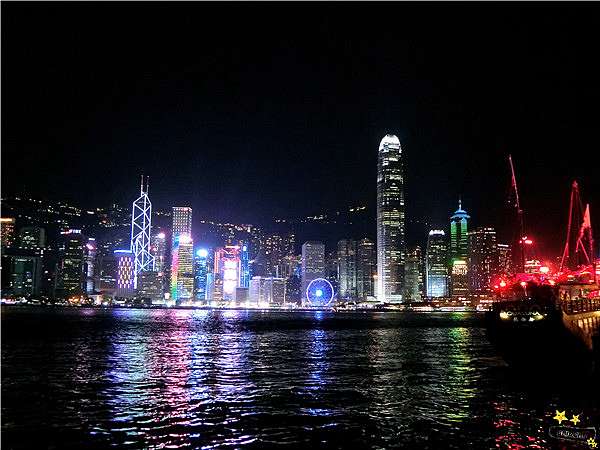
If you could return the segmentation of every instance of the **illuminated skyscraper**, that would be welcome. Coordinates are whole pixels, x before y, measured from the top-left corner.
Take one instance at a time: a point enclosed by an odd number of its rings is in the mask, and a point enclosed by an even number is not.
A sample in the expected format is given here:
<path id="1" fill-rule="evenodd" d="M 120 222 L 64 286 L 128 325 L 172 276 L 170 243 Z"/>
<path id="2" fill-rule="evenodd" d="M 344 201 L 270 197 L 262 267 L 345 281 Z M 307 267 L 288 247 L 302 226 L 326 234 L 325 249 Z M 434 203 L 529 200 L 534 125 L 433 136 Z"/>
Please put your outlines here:
<path id="1" fill-rule="evenodd" d="M 81 295 L 85 292 L 85 283 L 84 260 L 85 256 L 87 239 L 81 234 L 81 230 L 71 229 L 62 233 L 64 239 L 60 269 L 59 290 L 64 298 Z"/>
<path id="2" fill-rule="evenodd" d="M 462 209 L 461 201 L 459 199 L 459 207 L 451 217 L 450 230 L 450 256 L 451 260 L 460 259 L 466 261 L 469 253 L 468 244 L 468 221 L 470 217 L 465 210 Z"/>
<path id="3" fill-rule="evenodd" d="M 379 301 L 392 302 L 398 302 L 402 301 L 405 249 L 405 216 L 403 172 L 400 142 L 395 135 L 386 135 L 382 140 L 379 147 L 377 181 L 377 293 Z"/>
<path id="4" fill-rule="evenodd" d="M 196 251 L 194 262 L 195 293 L 194 298 L 197 300 L 203 301 L 207 299 L 207 286 L 208 264 L 209 251 L 205 248 L 201 248 Z"/>
<path id="5" fill-rule="evenodd" d="M 236 290 L 239 286 L 239 274 L 241 266 L 240 259 L 240 246 L 227 246 L 215 249 L 214 258 L 215 292 L 222 286 L 222 300 L 227 301 L 236 301 Z"/>
<path id="6" fill-rule="evenodd" d="M 160 231 L 152 236 L 151 250 L 155 260 L 155 271 L 161 273 L 165 271 L 166 257 L 167 245 L 167 241 L 165 232 Z"/>
<path id="7" fill-rule="evenodd" d="M 340 240 L 337 245 L 337 269 L 339 288 L 339 298 L 346 299 L 351 299 L 357 296 L 356 258 L 357 249 L 355 240 Z"/>
<path id="8" fill-rule="evenodd" d="M 323 243 L 315 241 L 307 241 L 302 246 L 301 275 L 301 294 L 303 299 L 307 288 L 311 281 L 318 278 L 323 278 L 325 275 L 325 247 Z"/>
<path id="9" fill-rule="evenodd" d="M 135 268 L 135 255 L 129 250 L 115 250 L 114 254 L 117 261 L 116 288 L 116 297 L 126 298 L 130 298 L 134 296 Z"/>
<path id="10" fill-rule="evenodd" d="M 137 288 L 137 277 L 143 271 L 154 271 L 154 257 L 151 252 L 150 247 L 150 241 L 152 210 L 152 206 L 148 196 L 148 179 L 147 177 L 145 187 L 143 175 L 140 187 L 140 196 L 133 202 L 132 211 L 131 234 L 131 250 L 134 256 L 135 275 L 134 280 L 134 288 Z"/>
<path id="11" fill-rule="evenodd" d="M 239 281 L 238 286 L 242 288 L 249 288 L 250 277 L 249 258 L 249 243 L 245 241 L 240 241 L 240 264 Z"/>
<path id="12" fill-rule="evenodd" d="M 426 292 L 428 298 L 448 297 L 448 248 L 444 230 L 431 230 L 428 236 L 425 263 Z"/>
<path id="13" fill-rule="evenodd" d="M 459 207 L 451 217 L 450 230 L 450 290 L 453 297 L 465 298 L 468 294 L 469 287 L 468 274 L 468 261 L 469 251 L 468 228 L 468 221 L 470 217 L 465 210 L 462 209 L 461 201 L 459 199 Z"/>
<path id="14" fill-rule="evenodd" d="M 192 207 L 172 207 L 172 232 L 173 236 L 183 233 L 191 236 L 192 232 Z"/>
<path id="15" fill-rule="evenodd" d="M 418 245 L 407 252 L 405 266 L 405 300 L 409 301 L 418 302 L 422 301 L 423 287 L 423 263 L 421 249 Z"/>
<path id="16" fill-rule="evenodd" d="M 84 265 L 85 283 L 85 290 L 87 294 L 93 294 L 95 290 L 96 271 L 97 261 L 96 257 L 97 255 L 97 246 L 95 238 L 88 238 L 85 249 Z"/>
<path id="17" fill-rule="evenodd" d="M 498 269 L 499 258 L 498 257 L 498 245 L 496 241 L 496 231 L 490 227 L 481 227 L 469 232 L 469 284 L 471 293 L 476 294 L 485 294 L 491 292 L 492 279 Z"/>
<path id="18" fill-rule="evenodd" d="M 174 302 L 188 300 L 193 297 L 194 284 L 193 267 L 193 242 L 190 234 L 178 233 L 173 236 L 171 272 L 171 281 L 170 297 Z"/>
<path id="19" fill-rule="evenodd" d="M 170 286 L 171 300 L 175 301 L 188 300 L 193 298 L 194 285 L 193 268 L 193 241 L 191 233 L 192 231 L 192 207 L 172 207 L 172 238 L 171 261 L 171 273 Z"/>
<path id="20" fill-rule="evenodd" d="M 357 260 L 356 264 L 357 282 L 357 297 L 361 299 L 365 299 L 374 295 L 374 277 L 377 271 L 375 244 L 370 240 L 365 238 L 357 242 Z"/>
<path id="21" fill-rule="evenodd" d="M 170 269 L 169 271 L 170 266 L 167 257 L 167 237 L 165 231 L 160 231 L 157 233 L 153 234 L 151 244 L 151 251 L 154 258 L 154 272 L 156 272 L 156 281 L 151 276 L 152 284 L 157 283 L 159 284 L 161 293 L 164 294 L 168 287 Z M 165 300 L 162 297 L 160 301 Z"/>

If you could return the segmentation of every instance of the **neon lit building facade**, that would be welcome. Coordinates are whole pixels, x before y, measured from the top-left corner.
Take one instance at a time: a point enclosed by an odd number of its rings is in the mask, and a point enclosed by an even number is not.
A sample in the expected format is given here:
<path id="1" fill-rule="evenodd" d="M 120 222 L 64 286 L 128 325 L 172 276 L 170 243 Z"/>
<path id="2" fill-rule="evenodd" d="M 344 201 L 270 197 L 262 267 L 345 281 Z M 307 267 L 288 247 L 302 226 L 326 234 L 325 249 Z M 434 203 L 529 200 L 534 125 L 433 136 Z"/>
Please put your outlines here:
<path id="1" fill-rule="evenodd" d="M 96 270 L 96 266 L 97 246 L 95 238 L 88 238 L 88 243 L 87 241 L 84 261 L 85 283 L 86 287 L 85 290 L 87 294 L 93 294 L 95 290 Z"/>
<path id="2" fill-rule="evenodd" d="M 171 300 L 176 302 L 191 299 L 193 296 L 194 283 L 193 270 L 193 240 L 189 234 L 177 233 L 173 239 L 171 273 L 170 296 Z"/>
<path id="3" fill-rule="evenodd" d="M 443 230 L 431 230 L 428 236 L 425 260 L 425 270 L 426 294 L 428 298 L 433 298 L 448 297 L 449 293 L 448 284 L 448 246 L 445 234 Z"/>
<path id="4" fill-rule="evenodd" d="M 116 293 L 115 293 L 116 297 L 129 298 L 133 296 L 135 291 L 135 255 L 129 250 L 115 250 L 114 255 L 117 261 Z"/>
<path id="5" fill-rule="evenodd" d="M 236 300 L 236 290 L 239 286 L 240 272 L 241 265 L 240 258 L 240 246 L 229 246 L 217 248 L 214 254 L 214 265 L 215 283 L 221 285 L 216 289 L 221 288 L 221 298 L 217 299 L 230 302 Z"/>
<path id="6" fill-rule="evenodd" d="M 378 155 L 377 190 L 377 293 L 379 301 L 386 302 L 402 302 L 405 253 L 405 216 L 403 171 L 400 140 L 395 136 L 388 134 L 381 140 Z"/>
<path id="7" fill-rule="evenodd" d="M 458 208 L 451 217 L 450 230 L 450 256 L 451 260 L 461 259 L 466 261 L 469 253 L 468 228 L 468 221 L 470 217 L 465 210 L 462 209 L 462 203 L 460 199 Z"/>
<path id="8" fill-rule="evenodd" d="M 194 262 L 194 275 L 195 281 L 194 292 L 195 290 L 194 299 L 202 301 L 207 300 L 207 289 L 209 261 L 208 262 L 209 252 L 207 249 L 201 248 L 196 251 Z"/>
<path id="9" fill-rule="evenodd" d="M 250 280 L 249 254 L 249 243 L 241 240 L 240 245 L 240 266 L 239 281 L 238 286 L 242 288 L 249 288 Z"/>
<path id="10" fill-rule="evenodd" d="M 152 206 L 148 196 L 148 177 L 145 185 L 143 175 L 140 187 L 140 196 L 133 202 L 131 232 L 131 242 L 130 247 L 134 256 L 135 268 L 134 287 L 137 288 L 137 279 L 139 274 L 143 271 L 154 271 L 154 257 L 151 252 L 151 228 Z"/>
<path id="11" fill-rule="evenodd" d="M 193 259 L 194 255 L 193 251 L 192 226 L 192 207 L 172 207 L 172 234 L 171 267 L 170 294 L 171 300 L 175 302 L 185 300 L 189 300 L 193 298 L 194 285 L 193 266 Z"/>

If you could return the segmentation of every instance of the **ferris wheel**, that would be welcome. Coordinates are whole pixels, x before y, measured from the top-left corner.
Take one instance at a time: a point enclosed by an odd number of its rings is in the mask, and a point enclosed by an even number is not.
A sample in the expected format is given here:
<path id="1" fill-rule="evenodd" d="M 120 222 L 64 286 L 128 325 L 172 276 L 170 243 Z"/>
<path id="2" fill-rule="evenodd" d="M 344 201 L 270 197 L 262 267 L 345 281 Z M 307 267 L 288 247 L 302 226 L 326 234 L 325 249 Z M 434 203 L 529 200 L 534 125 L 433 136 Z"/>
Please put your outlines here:
<path id="1" fill-rule="evenodd" d="M 305 297 L 307 302 L 310 306 L 321 307 L 327 306 L 332 302 L 334 295 L 334 289 L 331 283 L 327 279 L 321 278 L 317 278 L 310 282 L 306 290 Z"/>

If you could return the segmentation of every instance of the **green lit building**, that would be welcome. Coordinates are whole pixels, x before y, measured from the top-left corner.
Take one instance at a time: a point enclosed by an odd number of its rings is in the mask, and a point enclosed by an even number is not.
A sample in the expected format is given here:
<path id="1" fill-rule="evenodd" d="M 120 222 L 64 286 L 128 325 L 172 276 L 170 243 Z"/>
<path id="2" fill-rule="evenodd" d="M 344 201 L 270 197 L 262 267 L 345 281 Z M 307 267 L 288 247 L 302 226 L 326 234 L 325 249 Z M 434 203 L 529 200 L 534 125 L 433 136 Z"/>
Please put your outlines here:
<path id="1" fill-rule="evenodd" d="M 461 201 L 459 198 L 459 207 L 451 217 L 450 228 L 450 262 L 449 260 L 451 296 L 455 297 L 466 298 L 469 292 L 468 271 L 468 266 L 467 264 L 469 253 L 468 221 L 470 217 L 464 209 L 463 211 Z"/>

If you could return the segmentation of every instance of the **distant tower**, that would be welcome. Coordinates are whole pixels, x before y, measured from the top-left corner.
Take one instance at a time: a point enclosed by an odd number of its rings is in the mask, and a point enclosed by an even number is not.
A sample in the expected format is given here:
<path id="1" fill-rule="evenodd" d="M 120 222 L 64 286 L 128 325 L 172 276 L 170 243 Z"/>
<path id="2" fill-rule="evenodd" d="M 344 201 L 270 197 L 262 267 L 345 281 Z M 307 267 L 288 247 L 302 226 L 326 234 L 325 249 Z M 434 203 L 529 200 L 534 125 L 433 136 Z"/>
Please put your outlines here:
<path id="1" fill-rule="evenodd" d="M 142 175 L 140 189 L 140 196 L 133 202 L 131 235 L 131 251 L 134 256 L 134 288 L 137 288 L 138 275 L 143 271 L 154 271 L 154 257 L 151 252 L 151 223 L 152 207 L 148 195 L 148 181 L 149 177 L 146 177 L 146 183 L 144 187 L 144 178 Z"/>
<path id="2" fill-rule="evenodd" d="M 404 276 L 405 230 L 404 184 L 402 167 L 401 146 L 398 138 L 394 135 L 387 134 L 381 141 L 378 154 L 377 189 L 377 294 L 379 301 L 392 302 L 402 302 L 403 280 Z"/>

